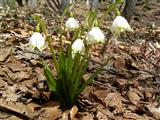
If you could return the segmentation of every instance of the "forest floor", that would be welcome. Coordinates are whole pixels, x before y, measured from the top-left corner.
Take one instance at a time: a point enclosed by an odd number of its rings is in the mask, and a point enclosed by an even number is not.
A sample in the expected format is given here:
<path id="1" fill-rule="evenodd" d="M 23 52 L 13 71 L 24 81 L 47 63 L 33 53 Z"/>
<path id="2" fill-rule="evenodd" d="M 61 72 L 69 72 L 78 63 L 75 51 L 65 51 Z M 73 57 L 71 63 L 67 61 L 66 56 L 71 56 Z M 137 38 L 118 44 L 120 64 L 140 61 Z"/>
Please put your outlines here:
<path id="1" fill-rule="evenodd" d="M 49 32 L 54 40 L 53 45 L 56 50 L 58 50 L 59 40 L 57 32 L 60 22 L 59 18 L 47 10 L 37 8 L 28 10 L 21 8 L 18 10 L 12 10 L 0 9 L 0 120 L 20 120 L 24 119 L 41 120 L 88 120 L 160 120 L 160 39 L 160 1 L 152 0 L 147 3 L 136 6 L 136 11 L 131 22 L 131 25 L 134 30 L 133 33 L 122 34 L 120 38 L 121 44 L 114 46 L 112 44 L 108 43 L 104 52 L 104 57 L 106 58 L 111 55 L 114 56 L 105 67 L 103 71 L 97 76 L 93 84 L 90 84 L 80 96 L 78 102 L 78 107 L 74 106 L 71 110 L 63 111 L 59 108 L 59 103 L 54 101 L 50 92 L 45 89 L 43 70 L 40 60 L 39 52 L 35 50 L 31 50 L 28 46 L 29 38 L 35 30 L 36 23 L 33 20 L 32 15 L 36 13 L 42 16 L 46 20 Z M 102 45 L 92 47 L 92 60 L 86 73 L 84 76 L 84 80 L 90 75 L 102 60 L 102 56 L 100 52 Z M 102 28 L 108 40 L 109 34 L 109 26 L 112 22 L 109 20 L 104 20 Z M 44 49 L 45 61 L 52 66 L 52 60 L 48 49 Z M 86 13 L 85 7 L 80 6 L 79 11 L 75 10 L 79 16 L 78 20 L 80 21 Z M 64 44 L 68 42 L 68 38 L 63 35 L 63 42 Z"/>

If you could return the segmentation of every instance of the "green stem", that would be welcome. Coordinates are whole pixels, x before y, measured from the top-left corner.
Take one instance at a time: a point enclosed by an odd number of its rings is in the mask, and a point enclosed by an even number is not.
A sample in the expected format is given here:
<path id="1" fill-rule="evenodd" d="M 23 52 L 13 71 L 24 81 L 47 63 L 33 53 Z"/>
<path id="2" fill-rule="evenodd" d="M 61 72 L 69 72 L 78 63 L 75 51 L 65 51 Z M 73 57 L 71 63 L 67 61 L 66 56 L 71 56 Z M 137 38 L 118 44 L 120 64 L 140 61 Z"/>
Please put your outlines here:
<path id="1" fill-rule="evenodd" d="M 64 15 L 62 15 L 60 19 L 61 19 L 60 26 L 61 27 L 60 32 L 60 53 L 62 50 L 62 41 L 63 29 L 62 31 L 63 25 Z M 64 29 L 65 31 L 65 28 Z"/>
<path id="2" fill-rule="evenodd" d="M 49 45 L 49 47 L 51 51 L 53 58 L 53 62 L 57 71 L 57 75 L 59 73 L 59 69 L 58 64 L 56 57 L 55 52 L 51 44 L 51 37 L 46 36 L 46 39 Z"/>

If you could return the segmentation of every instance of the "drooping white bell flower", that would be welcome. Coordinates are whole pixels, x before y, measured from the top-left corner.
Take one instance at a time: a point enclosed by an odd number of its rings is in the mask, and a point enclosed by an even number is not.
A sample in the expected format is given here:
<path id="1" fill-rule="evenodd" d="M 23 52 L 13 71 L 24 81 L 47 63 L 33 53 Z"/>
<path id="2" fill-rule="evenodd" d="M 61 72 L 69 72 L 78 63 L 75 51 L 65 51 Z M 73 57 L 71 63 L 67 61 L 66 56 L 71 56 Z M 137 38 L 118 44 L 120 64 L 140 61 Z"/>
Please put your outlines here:
<path id="1" fill-rule="evenodd" d="M 72 45 L 71 47 L 72 49 L 72 55 L 74 59 L 75 54 L 79 52 L 80 54 L 84 54 L 85 50 L 85 44 L 84 46 L 83 40 L 79 39 L 76 39 Z"/>
<path id="2" fill-rule="evenodd" d="M 67 30 L 71 30 L 72 31 L 78 28 L 79 26 L 77 21 L 72 17 L 71 17 L 67 20 L 65 25 Z"/>
<path id="3" fill-rule="evenodd" d="M 43 34 L 38 33 L 40 32 L 36 32 L 34 33 L 33 33 L 29 41 L 29 43 L 33 49 L 36 47 L 41 51 L 44 49 L 45 39 L 42 35 Z"/>
<path id="4" fill-rule="evenodd" d="M 75 0 L 69 0 L 70 5 L 71 4 L 75 2 Z"/>
<path id="5" fill-rule="evenodd" d="M 129 32 L 133 31 L 130 26 L 128 22 L 125 18 L 121 16 L 117 16 L 114 20 L 112 24 L 110 29 L 112 33 L 115 33 L 113 34 L 118 35 L 122 32 L 129 31 Z"/>
<path id="6" fill-rule="evenodd" d="M 86 0 L 86 5 L 87 5 L 91 4 L 89 2 L 89 0 Z"/>
<path id="7" fill-rule="evenodd" d="M 105 37 L 103 33 L 99 27 L 94 27 L 87 33 L 86 38 L 86 43 L 89 44 L 103 43 L 105 41 Z"/>

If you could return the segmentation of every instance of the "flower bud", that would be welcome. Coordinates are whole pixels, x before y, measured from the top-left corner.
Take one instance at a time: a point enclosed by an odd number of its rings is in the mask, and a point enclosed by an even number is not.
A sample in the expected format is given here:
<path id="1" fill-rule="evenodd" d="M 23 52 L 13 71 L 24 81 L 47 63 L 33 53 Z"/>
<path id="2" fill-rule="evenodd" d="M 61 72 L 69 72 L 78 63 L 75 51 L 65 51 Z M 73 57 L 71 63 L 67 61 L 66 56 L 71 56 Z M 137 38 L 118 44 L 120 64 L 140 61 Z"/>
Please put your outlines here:
<path id="1" fill-rule="evenodd" d="M 32 46 L 33 50 L 36 46 L 41 52 L 44 48 L 45 40 L 46 39 L 42 36 L 43 35 L 38 32 L 37 32 L 33 33 L 33 34 L 30 39 L 29 42 L 29 44 Z"/>
<path id="2" fill-rule="evenodd" d="M 66 25 L 67 30 L 71 30 L 72 31 L 78 28 L 79 26 L 77 21 L 72 17 L 70 18 L 66 21 L 65 27 Z"/>
<path id="3" fill-rule="evenodd" d="M 129 31 L 129 32 L 133 31 L 130 26 L 126 19 L 125 18 L 121 16 L 117 16 L 113 22 L 110 29 L 112 33 L 116 34 L 117 35 L 118 35 L 122 32 Z"/>
<path id="4" fill-rule="evenodd" d="M 72 52 L 73 58 L 78 51 L 80 54 L 84 54 L 85 50 L 85 44 L 84 46 L 83 40 L 79 39 L 76 39 L 72 45 Z"/>
<path id="5" fill-rule="evenodd" d="M 105 39 L 105 37 L 103 33 L 100 29 L 99 27 L 94 27 L 87 33 L 86 38 L 86 43 L 89 44 L 103 43 Z"/>

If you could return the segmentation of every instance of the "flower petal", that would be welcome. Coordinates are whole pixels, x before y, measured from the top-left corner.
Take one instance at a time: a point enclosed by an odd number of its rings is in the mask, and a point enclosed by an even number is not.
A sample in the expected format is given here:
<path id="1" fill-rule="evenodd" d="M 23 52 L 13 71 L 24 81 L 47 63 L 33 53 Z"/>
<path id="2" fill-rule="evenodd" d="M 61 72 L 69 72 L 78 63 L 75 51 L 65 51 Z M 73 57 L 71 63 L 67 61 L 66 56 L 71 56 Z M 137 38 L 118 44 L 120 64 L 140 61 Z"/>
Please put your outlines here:
<path id="1" fill-rule="evenodd" d="M 114 20 L 112 24 L 110 29 L 112 33 L 116 34 L 120 34 L 122 32 L 129 31 L 129 32 L 133 31 L 130 26 L 126 19 L 125 18 L 121 16 L 117 16 Z"/>
<path id="2" fill-rule="evenodd" d="M 92 44 L 99 43 L 103 43 L 105 39 L 105 37 L 103 33 L 100 29 L 99 27 L 94 27 L 91 29 L 92 30 L 88 32 L 86 36 L 86 40 L 87 44 Z"/>
<path id="3" fill-rule="evenodd" d="M 65 25 L 68 30 L 74 30 L 79 27 L 78 22 L 72 17 L 67 20 Z"/>
<path id="4" fill-rule="evenodd" d="M 45 40 L 46 39 L 42 36 L 43 35 L 38 32 L 36 32 L 34 33 L 33 34 L 30 39 L 29 42 L 29 44 L 32 46 L 33 50 L 36 46 L 41 52 L 42 48 L 44 48 Z"/>
<path id="5" fill-rule="evenodd" d="M 75 54 L 78 52 L 81 54 L 84 54 L 85 50 L 85 46 L 83 42 L 84 41 L 80 39 L 76 39 L 72 45 L 72 55 L 74 59 Z"/>

